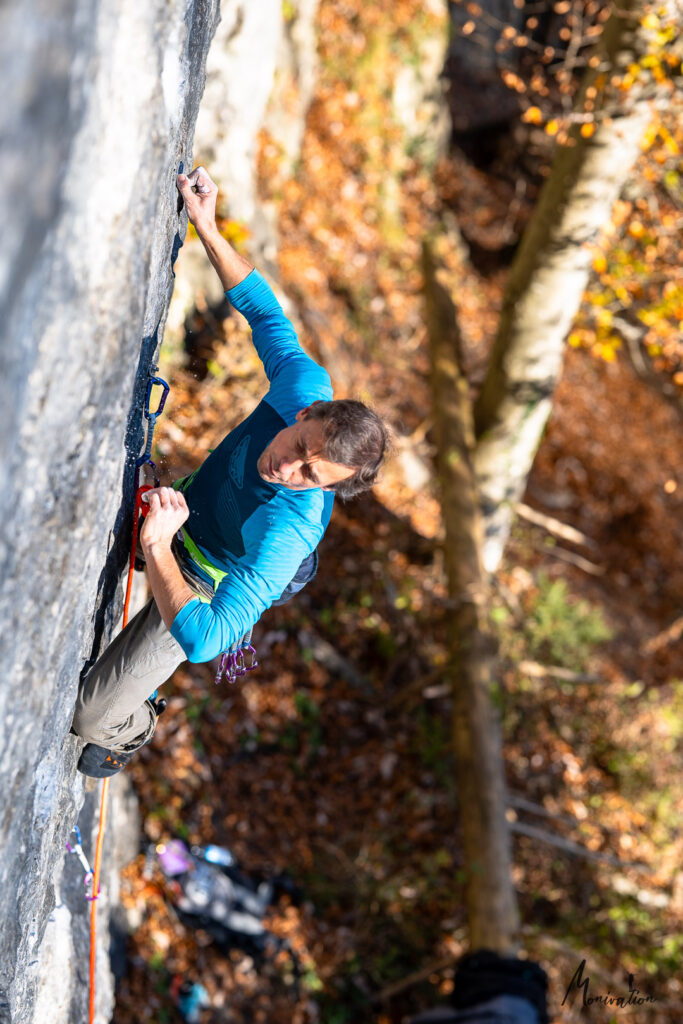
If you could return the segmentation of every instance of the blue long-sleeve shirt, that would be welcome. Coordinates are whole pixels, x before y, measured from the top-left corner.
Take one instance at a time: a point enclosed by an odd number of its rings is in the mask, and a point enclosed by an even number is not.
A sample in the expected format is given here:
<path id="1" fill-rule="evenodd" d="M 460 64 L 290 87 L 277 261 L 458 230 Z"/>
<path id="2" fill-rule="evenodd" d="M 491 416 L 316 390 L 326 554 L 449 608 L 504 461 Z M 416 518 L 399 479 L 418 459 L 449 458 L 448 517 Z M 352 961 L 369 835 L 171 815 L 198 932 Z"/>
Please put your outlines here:
<path id="1" fill-rule="evenodd" d="M 171 632 L 191 662 L 208 661 L 239 640 L 291 581 L 303 559 L 316 548 L 330 519 L 334 495 L 318 488 L 296 491 L 262 480 L 256 467 L 258 458 L 277 433 L 295 422 L 296 413 L 318 399 L 332 399 L 330 376 L 302 350 L 293 327 L 264 278 L 254 269 L 240 284 L 225 293 L 231 303 L 248 321 L 271 388 L 250 416 L 229 433 L 204 462 L 184 492 L 191 512 L 185 529 L 210 563 L 227 573 L 209 604 L 194 598 L 182 608 L 172 623 Z"/>

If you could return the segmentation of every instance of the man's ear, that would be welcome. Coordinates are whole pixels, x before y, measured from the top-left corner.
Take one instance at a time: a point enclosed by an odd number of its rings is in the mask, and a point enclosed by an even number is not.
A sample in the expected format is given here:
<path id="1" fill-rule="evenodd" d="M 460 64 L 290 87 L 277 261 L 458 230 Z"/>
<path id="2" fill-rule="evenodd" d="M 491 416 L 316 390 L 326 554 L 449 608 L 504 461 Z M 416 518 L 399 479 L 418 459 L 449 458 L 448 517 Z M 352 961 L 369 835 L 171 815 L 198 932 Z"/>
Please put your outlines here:
<path id="1" fill-rule="evenodd" d="M 295 416 L 295 419 L 298 421 L 304 420 L 314 405 L 319 404 L 324 400 L 316 400 L 304 409 L 299 410 Z"/>

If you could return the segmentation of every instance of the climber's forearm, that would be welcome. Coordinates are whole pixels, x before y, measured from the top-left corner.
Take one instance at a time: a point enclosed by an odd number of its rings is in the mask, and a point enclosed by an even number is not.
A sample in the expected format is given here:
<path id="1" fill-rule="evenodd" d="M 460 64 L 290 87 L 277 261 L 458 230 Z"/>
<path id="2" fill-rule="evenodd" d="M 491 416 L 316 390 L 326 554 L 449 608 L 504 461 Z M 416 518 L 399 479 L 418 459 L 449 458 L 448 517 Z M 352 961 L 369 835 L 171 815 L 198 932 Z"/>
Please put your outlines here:
<path id="1" fill-rule="evenodd" d="M 220 233 L 215 225 L 208 227 L 197 228 L 198 235 L 203 244 L 209 259 L 217 272 L 225 291 L 229 290 L 243 281 L 254 268 L 247 260 L 238 254 Z"/>
<path id="2" fill-rule="evenodd" d="M 147 545 L 144 550 L 148 577 L 154 598 L 165 625 L 170 630 L 174 620 L 182 608 L 190 601 L 196 598 L 196 594 L 190 589 L 183 578 L 169 545 L 160 542 L 152 545 Z"/>
<path id="3" fill-rule="evenodd" d="M 216 207 L 218 188 L 204 168 L 199 166 L 188 175 L 180 173 L 177 178 L 177 187 L 183 199 L 188 216 L 203 244 L 209 258 L 217 272 L 226 292 L 243 281 L 254 268 L 248 261 L 239 255 L 219 232 L 216 223 Z"/>

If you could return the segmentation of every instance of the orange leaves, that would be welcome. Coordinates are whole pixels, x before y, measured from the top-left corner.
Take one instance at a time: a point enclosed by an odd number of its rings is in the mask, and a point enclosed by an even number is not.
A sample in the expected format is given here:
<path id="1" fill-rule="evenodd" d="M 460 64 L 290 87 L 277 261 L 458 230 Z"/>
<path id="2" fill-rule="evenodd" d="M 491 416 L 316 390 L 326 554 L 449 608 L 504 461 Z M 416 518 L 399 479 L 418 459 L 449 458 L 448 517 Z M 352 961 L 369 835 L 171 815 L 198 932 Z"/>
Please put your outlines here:
<path id="1" fill-rule="evenodd" d="M 592 262 L 592 266 L 596 273 L 602 274 L 606 271 L 607 267 L 607 261 L 603 253 L 597 253 Z"/>
<path id="2" fill-rule="evenodd" d="M 522 122 L 540 125 L 543 121 L 543 116 L 540 108 L 536 106 L 532 106 L 525 110 L 522 116 Z"/>
<path id="3" fill-rule="evenodd" d="M 217 225 L 222 236 L 236 248 L 240 250 L 251 235 L 250 231 L 244 223 L 227 219 L 217 218 Z"/>
<path id="4" fill-rule="evenodd" d="M 660 26 L 660 18 L 653 12 L 649 12 L 640 21 L 641 26 L 649 30 L 658 30 Z"/>
<path id="5" fill-rule="evenodd" d="M 650 359 L 656 371 L 669 374 L 673 383 L 683 382 L 683 277 L 680 234 L 683 219 L 680 212 L 681 190 L 678 166 L 683 138 L 680 115 L 675 107 L 668 109 L 649 125 L 642 144 L 643 151 L 633 179 L 634 200 L 619 200 L 615 205 L 610 225 L 604 230 L 602 242 L 592 253 L 592 265 L 597 281 L 586 294 L 582 310 L 568 343 L 574 347 L 586 348 L 599 358 L 613 361 L 619 350 L 612 340 L 614 329 L 610 322 L 625 316 L 637 341 L 639 334 L 644 354 Z"/>
<path id="6" fill-rule="evenodd" d="M 660 125 L 659 130 L 659 135 L 663 142 L 666 150 L 671 156 L 678 156 L 680 153 L 679 145 L 668 130 L 665 125 Z"/>
<path id="7" fill-rule="evenodd" d="M 509 70 L 505 70 L 500 74 L 507 87 L 519 93 L 523 93 L 526 91 L 527 87 L 525 83 L 520 77 L 520 76 Z"/>
<path id="8" fill-rule="evenodd" d="M 522 115 L 522 120 L 525 124 L 538 125 L 543 124 L 543 115 L 539 106 L 528 106 Z"/>

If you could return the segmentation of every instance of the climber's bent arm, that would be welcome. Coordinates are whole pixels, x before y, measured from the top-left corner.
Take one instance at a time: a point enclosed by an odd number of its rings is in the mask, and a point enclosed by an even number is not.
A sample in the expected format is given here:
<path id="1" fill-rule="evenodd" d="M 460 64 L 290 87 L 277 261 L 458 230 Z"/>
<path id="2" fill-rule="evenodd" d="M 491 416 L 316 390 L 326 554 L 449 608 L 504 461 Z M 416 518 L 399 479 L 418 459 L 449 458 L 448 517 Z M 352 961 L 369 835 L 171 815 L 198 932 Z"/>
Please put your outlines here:
<path id="1" fill-rule="evenodd" d="M 176 617 L 189 601 L 196 599 L 196 595 L 189 587 L 183 578 L 169 544 L 161 542 L 145 547 L 145 556 L 148 578 L 155 601 L 165 625 L 170 630 Z"/>
<path id="2" fill-rule="evenodd" d="M 183 494 L 169 487 L 159 487 L 146 492 L 143 497 L 148 509 L 140 534 L 140 541 L 145 557 L 151 589 L 163 621 L 169 630 L 174 620 L 183 607 L 196 596 L 183 579 L 171 549 L 173 537 L 188 518 L 189 510 Z"/>

